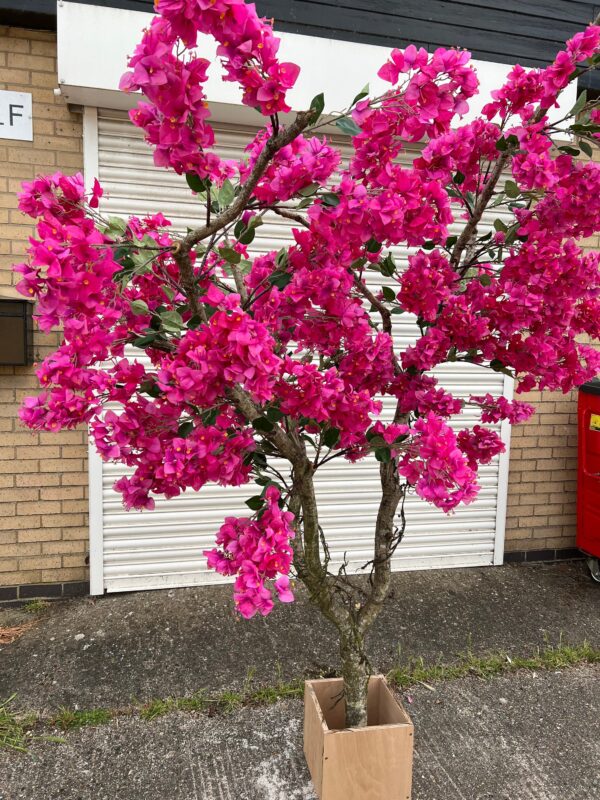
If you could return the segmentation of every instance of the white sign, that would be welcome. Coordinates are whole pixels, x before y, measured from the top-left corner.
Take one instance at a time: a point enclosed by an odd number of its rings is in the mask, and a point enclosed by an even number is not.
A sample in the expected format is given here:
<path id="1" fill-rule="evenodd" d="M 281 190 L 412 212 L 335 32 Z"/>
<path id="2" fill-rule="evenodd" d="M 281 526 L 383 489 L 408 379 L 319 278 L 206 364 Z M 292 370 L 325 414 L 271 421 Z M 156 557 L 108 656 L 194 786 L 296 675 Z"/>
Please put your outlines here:
<path id="1" fill-rule="evenodd" d="M 0 91 L 0 139 L 9 139 L 27 141 L 33 141 L 32 110 L 32 95 L 28 93 L 8 91 Z"/>

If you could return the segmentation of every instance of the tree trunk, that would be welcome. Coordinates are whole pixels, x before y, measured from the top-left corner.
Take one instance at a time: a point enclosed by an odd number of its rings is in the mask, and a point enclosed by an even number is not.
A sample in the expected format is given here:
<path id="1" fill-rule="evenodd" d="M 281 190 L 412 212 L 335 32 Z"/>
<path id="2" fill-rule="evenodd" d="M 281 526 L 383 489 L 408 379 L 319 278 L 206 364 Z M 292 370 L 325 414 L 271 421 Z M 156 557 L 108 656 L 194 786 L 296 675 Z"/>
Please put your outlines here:
<path id="1" fill-rule="evenodd" d="M 342 570 L 336 575 L 328 571 L 327 555 L 322 554 L 317 504 L 314 488 L 314 467 L 307 458 L 303 441 L 296 444 L 303 452 L 293 460 L 293 490 L 290 497 L 290 507 L 297 520 L 297 535 L 294 541 L 294 565 L 299 578 L 307 588 L 311 599 L 325 617 L 335 625 L 339 633 L 342 678 L 344 682 L 344 697 L 346 713 L 346 727 L 363 727 L 367 725 L 367 696 L 370 667 L 365 651 L 364 636 L 379 614 L 390 587 L 390 558 L 395 536 L 394 519 L 400 501 L 404 494 L 394 462 L 380 464 L 382 493 L 375 531 L 374 554 L 370 588 L 366 589 L 348 578 Z"/>
<path id="2" fill-rule="evenodd" d="M 364 649 L 364 640 L 361 634 L 355 633 L 349 637 L 341 634 L 340 639 L 341 670 L 344 683 L 344 696 L 346 711 L 346 727 L 363 727 L 367 725 L 367 695 L 369 676 L 369 668 Z"/>

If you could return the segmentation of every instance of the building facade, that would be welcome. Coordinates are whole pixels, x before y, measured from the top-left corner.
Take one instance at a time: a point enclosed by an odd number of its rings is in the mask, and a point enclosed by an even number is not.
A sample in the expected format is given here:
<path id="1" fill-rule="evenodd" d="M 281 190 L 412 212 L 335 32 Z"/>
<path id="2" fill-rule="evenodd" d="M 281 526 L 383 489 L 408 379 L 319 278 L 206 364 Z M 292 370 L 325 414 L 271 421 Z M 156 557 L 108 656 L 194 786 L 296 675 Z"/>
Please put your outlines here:
<path id="1" fill-rule="evenodd" d="M 119 75 L 153 4 L 140 0 L 88 3 L 0 0 L 0 89 L 32 95 L 33 141 L 0 140 L 0 296 L 16 297 L 12 264 L 22 259 L 32 227 L 15 205 L 20 183 L 42 173 L 84 171 L 88 183 L 97 175 L 108 190 L 103 211 L 123 215 L 161 210 L 183 227 L 192 215 L 186 185 L 152 166 L 151 154 L 125 115 L 132 100 L 116 90 Z M 111 488 L 117 470 L 88 455 L 85 431 L 30 433 L 19 424 L 16 411 L 22 397 L 37 390 L 34 367 L 0 367 L 0 601 L 86 592 L 91 560 L 93 592 L 208 582 L 200 552 L 227 509 L 246 495 L 210 490 L 160 506 L 155 514 L 125 514 Z M 458 45 L 472 50 L 484 85 L 498 84 L 511 64 L 539 65 L 549 61 L 562 42 L 594 17 L 594 4 L 564 0 L 545 4 L 518 2 L 398 2 L 394 0 L 357 0 L 343 4 L 270 0 L 256 5 L 284 34 L 284 46 L 299 53 L 295 60 L 305 64 L 307 50 L 335 61 L 337 69 L 324 79 L 331 104 L 346 87 L 350 98 L 365 80 L 385 58 L 385 48 L 414 42 L 427 47 Z M 417 507 L 397 568 L 406 569 L 574 556 L 576 481 L 576 398 L 544 392 L 529 395 L 539 412 L 529 424 L 502 431 L 511 452 L 485 473 L 481 503 L 451 518 Z M 362 559 L 361 538 L 367 529 L 371 473 L 360 476 L 355 502 L 348 510 L 333 477 L 323 487 L 325 519 L 339 534 L 339 546 Z M 239 104 L 231 87 L 214 87 L 214 114 L 223 148 L 233 155 L 240 153 L 254 121 Z M 446 376 L 460 393 L 492 389 L 510 395 L 513 386 L 501 375 L 493 387 L 467 371 Z M 284 232 L 273 222 L 261 229 L 260 250 L 280 246 Z M 57 342 L 58 333 L 46 338 L 35 332 L 35 357 L 40 360 Z M 321 89 L 322 74 L 311 75 L 309 66 L 305 82 L 306 102 Z"/>

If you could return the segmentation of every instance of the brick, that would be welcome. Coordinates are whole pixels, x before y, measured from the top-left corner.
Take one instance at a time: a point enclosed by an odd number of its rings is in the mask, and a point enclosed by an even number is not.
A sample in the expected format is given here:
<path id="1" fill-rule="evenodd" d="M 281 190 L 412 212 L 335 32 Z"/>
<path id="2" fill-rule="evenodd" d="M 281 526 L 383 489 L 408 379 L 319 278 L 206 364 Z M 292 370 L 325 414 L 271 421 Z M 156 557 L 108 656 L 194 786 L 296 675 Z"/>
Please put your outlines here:
<path id="1" fill-rule="evenodd" d="M 58 79 L 55 71 L 46 72 L 38 71 L 31 71 L 31 84 L 33 87 L 44 88 L 58 88 Z"/>
<path id="2" fill-rule="evenodd" d="M 77 458 L 81 459 L 87 456 L 87 447 L 80 444 L 78 445 L 67 446 L 63 445 L 61 449 L 61 456 L 64 458 Z"/>
<path id="3" fill-rule="evenodd" d="M 0 558 L 7 557 L 21 558 L 24 556 L 33 556 L 41 553 L 41 544 L 38 542 L 31 542 L 26 544 L 20 543 L 16 543 L 8 545 L 0 545 Z"/>
<path id="4" fill-rule="evenodd" d="M 36 489 L 26 488 L 8 487 L 0 490 L 0 502 L 15 501 L 21 502 L 26 501 L 33 501 L 38 499 L 38 490 Z"/>
<path id="5" fill-rule="evenodd" d="M 52 446 L 28 445 L 26 446 L 18 446 L 16 449 L 16 457 L 18 460 L 39 459 L 57 459 L 60 455 L 60 446 Z"/>
<path id="6" fill-rule="evenodd" d="M 47 556 L 39 555 L 41 556 L 28 557 L 19 559 L 19 569 L 23 570 L 42 569 L 48 569 L 59 568 L 61 565 L 61 560 L 60 556 Z"/>
<path id="7" fill-rule="evenodd" d="M 47 56 L 28 54 L 29 46 L 26 51 L 17 52 L 15 51 L 8 51 L 7 63 L 9 67 L 27 69 L 34 71 L 55 72 L 56 70 L 55 58 Z"/>
<path id="8" fill-rule="evenodd" d="M 64 528 L 62 532 L 62 536 L 63 540 L 68 541 L 72 541 L 81 540 L 87 543 L 89 539 L 89 529 L 86 525 L 82 527 Z"/>
<path id="9" fill-rule="evenodd" d="M 82 472 L 84 468 L 82 459 L 47 459 L 40 462 L 40 472 L 60 472 L 64 473 L 71 472 Z"/>
<path id="10" fill-rule="evenodd" d="M 41 580 L 41 570 L 28 570 L 30 571 L 19 570 L 15 569 L 4 576 L 3 581 L 5 581 L 7 585 L 21 585 L 29 583 L 39 583 Z"/>
<path id="11" fill-rule="evenodd" d="M 38 516 L 30 517 L 21 516 L 23 517 L 16 517 L 12 516 L 8 517 L 0 517 L 0 531 L 13 530 L 32 530 L 40 527 L 41 523 L 41 518 Z"/>
<path id="12" fill-rule="evenodd" d="M 67 514 L 50 514 L 42 516 L 42 523 L 43 527 L 81 527 L 84 523 L 84 516 L 81 514 L 65 513 Z"/>
<path id="13" fill-rule="evenodd" d="M 60 540 L 62 541 L 52 541 L 46 542 L 41 545 L 43 554 L 72 554 L 77 553 L 82 554 L 86 548 L 86 542 L 81 540 L 67 541 Z M 79 559 L 83 558 L 80 554 Z M 63 558 L 63 567 L 65 562 Z"/>
<path id="14" fill-rule="evenodd" d="M 60 484 L 60 475 L 54 474 L 49 474 L 33 473 L 35 474 L 17 475 L 16 478 L 16 486 L 34 486 L 38 487 L 57 486 Z"/>
<path id="15" fill-rule="evenodd" d="M 31 51 L 31 44 L 29 40 L 25 38 L 21 39 L 11 39 L 2 35 L 2 40 L 0 44 L 0 49 L 6 53 L 27 53 Z"/>
<path id="16" fill-rule="evenodd" d="M 40 498 L 43 500 L 78 500 L 84 497 L 84 491 L 83 487 L 54 487 L 40 490 Z"/>
<path id="17" fill-rule="evenodd" d="M 30 74 L 29 70 L 19 69 L 3 69 L 3 70 L 0 76 L 2 79 L 1 84 L 6 86 L 8 88 L 27 86 L 30 84 Z"/>
<path id="18" fill-rule="evenodd" d="M 52 569 L 48 568 L 42 570 L 41 583 L 47 583 L 73 581 L 81 581 L 86 579 L 87 575 L 87 570 L 83 567 L 78 568 L 72 568 Z"/>
<path id="19" fill-rule="evenodd" d="M 89 506 L 88 502 L 83 499 L 78 500 L 64 500 L 61 504 L 63 513 L 80 513 L 78 512 L 86 513 L 88 512 Z"/>
<path id="20" fill-rule="evenodd" d="M 56 540 L 60 540 L 62 537 L 62 528 L 47 528 L 43 529 L 39 526 L 33 529 L 24 531 L 20 531 L 16 534 L 18 542 L 43 542 Z"/>
<path id="21" fill-rule="evenodd" d="M 81 554 L 75 555 L 63 556 L 62 563 L 63 561 L 63 568 L 72 568 L 77 567 L 81 568 L 85 570 L 86 566 L 86 554 L 82 552 Z"/>
<path id="22" fill-rule="evenodd" d="M 30 515 L 34 514 L 49 515 L 61 513 L 61 503 L 58 501 L 46 501 L 39 500 L 31 502 L 17 502 L 17 515 Z"/>

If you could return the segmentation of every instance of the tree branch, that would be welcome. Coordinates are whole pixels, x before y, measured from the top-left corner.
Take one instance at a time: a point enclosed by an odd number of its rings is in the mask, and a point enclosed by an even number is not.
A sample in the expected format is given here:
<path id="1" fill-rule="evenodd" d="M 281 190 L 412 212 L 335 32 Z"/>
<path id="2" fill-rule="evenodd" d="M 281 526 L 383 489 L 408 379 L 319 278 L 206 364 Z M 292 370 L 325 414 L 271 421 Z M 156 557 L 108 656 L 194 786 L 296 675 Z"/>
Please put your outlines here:
<path id="1" fill-rule="evenodd" d="M 298 113 L 295 119 L 290 126 L 271 136 L 267 141 L 250 174 L 233 203 L 213 220 L 203 227 L 189 233 L 180 243 L 179 252 L 188 253 L 197 244 L 201 241 L 235 220 L 245 209 L 251 195 L 274 155 L 281 149 L 292 142 L 309 124 L 314 115 L 314 110 L 309 110 Z"/>

